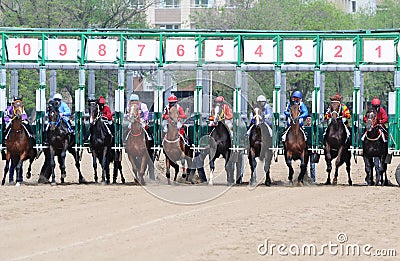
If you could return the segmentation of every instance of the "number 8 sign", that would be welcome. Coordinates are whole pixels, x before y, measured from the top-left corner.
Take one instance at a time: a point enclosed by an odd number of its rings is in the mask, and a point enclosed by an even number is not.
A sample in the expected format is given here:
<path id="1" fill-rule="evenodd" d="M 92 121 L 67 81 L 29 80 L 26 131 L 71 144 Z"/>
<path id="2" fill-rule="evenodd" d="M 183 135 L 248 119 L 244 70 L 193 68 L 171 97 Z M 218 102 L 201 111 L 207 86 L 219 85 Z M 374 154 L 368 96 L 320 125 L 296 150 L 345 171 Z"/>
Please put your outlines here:
<path id="1" fill-rule="evenodd" d="M 117 60 L 117 40 L 111 39 L 88 39 L 87 42 L 87 47 L 86 52 L 88 62 L 89 61 L 111 62 L 113 62 Z"/>

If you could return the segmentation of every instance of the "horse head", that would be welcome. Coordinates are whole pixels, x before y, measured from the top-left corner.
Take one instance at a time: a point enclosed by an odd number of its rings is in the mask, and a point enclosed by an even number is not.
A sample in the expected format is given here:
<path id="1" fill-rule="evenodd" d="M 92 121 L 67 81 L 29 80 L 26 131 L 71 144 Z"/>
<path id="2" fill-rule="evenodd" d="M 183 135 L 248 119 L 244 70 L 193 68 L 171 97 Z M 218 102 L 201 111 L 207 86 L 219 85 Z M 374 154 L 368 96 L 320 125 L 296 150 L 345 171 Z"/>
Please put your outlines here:
<path id="1" fill-rule="evenodd" d="M 377 113 L 375 109 L 373 108 L 369 108 L 366 114 L 367 121 L 366 122 L 366 129 L 367 131 L 371 131 L 376 125 L 377 121 L 376 119 Z"/>
<path id="2" fill-rule="evenodd" d="M 214 123 L 217 124 L 218 122 L 223 120 L 223 116 L 221 112 L 222 109 L 220 105 L 216 105 L 214 108 L 214 113 L 213 117 L 214 119 Z"/>
<path id="3" fill-rule="evenodd" d="M 51 100 L 50 100 L 48 104 L 48 109 L 47 107 L 48 115 L 48 122 L 50 127 L 49 127 L 51 131 L 54 131 L 59 123 L 60 123 L 61 118 L 58 110 L 59 104 L 57 101 Z"/>
<path id="4" fill-rule="evenodd" d="M 24 106 L 22 100 L 18 100 L 20 99 L 13 101 L 13 112 L 14 116 L 18 119 L 21 119 L 23 114 L 24 114 Z"/>
<path id="5" fill-rule="evenodd" d="M 330 107 L 331 117 L 332 121 L 336 123 L 337 121 L 341 116 L 341 106 L 340 101 L 334 101 L 336 100 L 332 101 L 331 100 Z"/>
<path id="6" fill-rule="evenodd" d="M 263 116 L 262 115 L 263 112 L 262 111 L 259 107 L 254 107 L 253 111 L 253 115 L 254 123 L 257 127 L 260 123 L 262 123 Z"/>
<path id="7" fill-rule="evenodd" d="M 98 104 L 96 100 L 94 99 L 90 99 L 89 102 L 89 108 L 88 106 L 89 114 L 89 121 L 91 125 L 94 125 L 99 117 L 100 117 L 100 112 Z"/>
<path id="8" fill-rule="evenodd" d="M 140 122 L 140 112 L 139 107 L 137 103 L 131 102 L 130 106 L 129 117 L 129 121 L 133 123 L 138 122 Z"/>
<path id="9" fill-rule="evenodd" d="M 291 124 L 297 124 L 299 123 L 300 109 L 300 102 L 294 101 L 291 102 L 290 110 L 290 114 Z"/>

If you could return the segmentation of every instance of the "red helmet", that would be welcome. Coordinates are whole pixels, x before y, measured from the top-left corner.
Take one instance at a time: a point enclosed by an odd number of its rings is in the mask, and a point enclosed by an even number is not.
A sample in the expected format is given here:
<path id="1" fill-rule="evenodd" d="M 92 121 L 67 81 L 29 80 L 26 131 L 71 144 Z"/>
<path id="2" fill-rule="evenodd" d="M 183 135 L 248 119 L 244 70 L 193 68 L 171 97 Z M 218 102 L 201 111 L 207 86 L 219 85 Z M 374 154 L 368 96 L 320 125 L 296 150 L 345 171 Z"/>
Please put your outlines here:
<path id="1" fill-rule="evenodd" d="M 106 102 L 106 100 L 102 97 L 104 96 L 100 96 L 98 102 L 100 104 L 105 104 Z"/>
<path id="2" fill-rule="evenodd" d="M 173 94 L 171 94 L 168 99 L 168 102 L 177 102 L 178 100 L 178 98 Z"/>
<path id="3" fill-rule="evenodd" d="M 224 102 L 224 98 L 222 96 L 218 96 L 215 100 L 215 102 L 220 102 L 220 103 Z"/>
<path id="4" fill-rule="evenodd" d="M 379 106 L 381 103 L 379 99 L 375 96 L 372 100 L 371 102 L 372 106 Z"/>

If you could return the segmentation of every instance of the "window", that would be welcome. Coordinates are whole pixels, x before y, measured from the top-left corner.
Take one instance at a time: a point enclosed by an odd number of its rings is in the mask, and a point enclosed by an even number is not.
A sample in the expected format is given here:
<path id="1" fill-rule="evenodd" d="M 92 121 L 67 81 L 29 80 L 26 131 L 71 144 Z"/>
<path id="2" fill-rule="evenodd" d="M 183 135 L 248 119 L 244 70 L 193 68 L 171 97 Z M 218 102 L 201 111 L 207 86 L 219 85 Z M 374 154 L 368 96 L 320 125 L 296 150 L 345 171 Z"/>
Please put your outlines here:
<path id="1" fill-rule="evenodd" d="M 164 25 L 160 25 L 160 27 L 159 25 L 160 29 L 180 29 L 180 25 L 178 24 L 168 24 Z"/>
<path id="2" fill-rule="evenodd" d="M 355 13 L 356 11 L 356 1 L 353 1 L 351 2 L 352 6 L 352 12 Z"/>
<path id="3" fill-rule="evenodd" d="M 160 0 L 159 3 L 158 7 L 161 8 L 179 8 L 180 6 L 180 0 Z"/>
<path id="4" fill-rule="evenodd" d="M 145 7 L 146 3 L 146 0 L 130 0 L 130 7 L 133 8 L 141 8 Z"/>
<path id="5" fill-rule="evenodd" d="M 195 7 L 205 7 L 210 8 L 214 7 L 214 0 L 195 0 Z"/>

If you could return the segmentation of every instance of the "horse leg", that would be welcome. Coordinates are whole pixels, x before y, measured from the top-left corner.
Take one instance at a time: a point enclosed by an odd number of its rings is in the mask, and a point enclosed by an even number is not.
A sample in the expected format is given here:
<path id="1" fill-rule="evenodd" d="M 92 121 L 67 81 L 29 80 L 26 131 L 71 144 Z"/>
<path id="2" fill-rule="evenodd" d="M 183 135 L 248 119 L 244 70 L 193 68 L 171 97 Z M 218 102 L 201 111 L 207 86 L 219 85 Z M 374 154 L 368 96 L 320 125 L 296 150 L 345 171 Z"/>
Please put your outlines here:
<path id="1" fill-rule="evenodd" d="M 85 184 L 87 183 L 81 172 L 80 167 L 80 161 L 79 154 L 79 150 L 75 150 L 73 154 L 75 162 L 75 166 L 78 171 L 79 183 L 80 184 Z M 65 158 L 64 160 L 64 165 L 65 163 Z"/>
<path id="2" fill-rule="evenodd" d="M 234 183 L 234 166 L 235 162 L 233 162 L 233 157 L 229 157 L 226 155 L 225 161 L 226 159 L 225 168 L 227 176 L 227 184 L 228 186 L 232 186 Z"/>
<path id="3" fill-rule="evenodd" d="M 255 172 L 257 164 L 257 162 L 255 156 L 255 152 L 253 148 L 251 148 L 249 153 L 248 158 L 250 166 L 251 172 L 250 180 L 250 184 L 252 187 L 255 183 L 256 185 L 256 176 Z"/>
<path id="4" fill-rule="evenodd" d="M 290 184 L 293 185 L 293 177 L 294 171 L 292 165 L 292 160 L 291 156 L 287 156 L 286 159 L 286 165 L 288 166 L 289 170 L 289 174 L 288 179 Z"/>
<path id="5" fill-rule="evenodd" d="M 145 156 L 143 156 L 141 162 L 140 171 L 139 176 L 140 174 L 140 183 L 143 187 L 145 184 L 144 176 L 147 165 L 147 157 Z"/>
<path id="6" fill-rule="evenodd" d="M 238 153 L 238 158 L 236 164 L 236 175 L 237 173 L 236 180 L 236 184 L 242 184 L 242 180 L 244 172 L 244 154 L 239 152 Z"/>
<path id="7" fill-rule="evenodd" d="M 63 150 L 58 158 L 58 161 L 61 173 L 61 183 L 64 183 L 64 180 L 66 176 L 66 169 L 65 164 L 66 154 L 66 150 Z"/>
<path id="8" fill-rule="evenodd" d="M 18 162 L 15 167 L 16 173 L 16 186 L 19 186 L 22 181 L 23 177 L 22 176 L 22 165 L 23 161 L 21 160 L 22 156 L 21 154 L 20 160 L 19 158 Z"/>
<path id="9" fill-rule="evenodd" d="M 170 162 L 168 158 L 167 156 L 165 161 L 166 163 L 166 176 L 168 183 L 169 186 L 171 184 L 170 177 Z"/>
<path id="10" fill-rule="evenodd" d="M 215 159 L 211 159 L 213 160 L 210 160 L 210 174 L 209 181 L 209 185 L 213 185 L 213 173 L 215 169 Z"/>
<path id="11" fill-rule="evenodd" d="M 104 146 L 102 153 L 102 160 L 101 164 L 102 168 L 102 176 L 101 181 L 102 185 L 106 184 L 106 172 L 107 156 L 107 149 L 109 148 L 105 147 Z"/>
<path id="12" fill-rule="evenodd" d="M 349 186 L 352 186 L 352 182 L 350 170 L 351 162 L 351 156 L 350 152 L 346 152 L 346 156 L 347 155 L 345 160 L 346 164 L 346 169 L 348 176 L 348 182 Z"/>
<path id="13" fill-rule="evenodd" d="M 4 173 L 2 181 L 2 185 L 6 184 L 5 183 L 5 180 L 9 169 L 10 159 L 8 156 L 8 160 L 6 157 L 6 162 L 4 170 Z M 6 154 L 9 155 L 9 153 Z"/>
<path id="14" fill-rule="evenodd" d="M 337 185 L 338 170 L 339 168 L 343 163 L 342 155 L 343 153 L 343 146 L 339 148 L 337 158 L 336 156 L 335 167 L 335 173 L 333 181 L 334 186 L 335 185 Z"/>
<path id="15" fill-rule="evenodd" d="M 26 176 L 27 179 L 30 179 L 32 175 L 31 172 L 32 164 L 35 159 L 35 156 L 33 155 L 31 155 L 29 159 L 29 164 Z"/>
<path id="16" fill-rule="evenodd" d="M 305 151 L 302 153 L 300 167 L 301 171 L 299 176 L 298 179 L 298 185 L 302 185 L 300 184 L 304 182 L 303 181 L 304 177 L 307 171 L 308 160 L 309 158 L 307 151 Z"/>
<path id="17" fill-rule="evenodd" d="M 92 158 L 94 173 L 94 182 L 97 183 L 98 183 L 97 167 L 97 156 L 95 150 L 92 150 Z"/>
<path id="18" fill-rule="evenodd" d="M 149 178 L 154 181 L 155 181 L 155 176 L 154 159 L 154 155 L 150 156 L 149 154 L 146 154 L 147 159 L 147 163 L 149 175 Z"/>
<path id="19" fill-rule="evenodd" d="M 175 173 L 174 179 L 175 183 L 179 172 L 179 165 L 175 163 L 171 164 L 173 165 Z"/>
<path id="20" fill-rule="evenodd" d="M 365 165 L 365 169 L 366 175 L 365 180 L 368 186 L 369 185 L 373 185 L 373 181 L 371 177 L 372 175 L 371 170 L 372 172 L 373 160 L 372 158 L 370 159 L 365 156 L 363 156 Z"/>
<path id="21" fill-rule="evenodd" d="M 332 165 L 332 157 L 330 151 L 330 146 L 327 142 L 325 145 L 325 159 L 327 167 L 326 171 L 328 172 L 328 176 L 325 185 L 329 185 L 331 184 L 330 173 L 331 175 Z"/>
<path id="22" fill-rule="evenodd" d="M 55 165 L 55 161 L 54 156 L 55 158 L 55 152 L 53 147 L 51 145 L 50 148 L 50 158 L 51 174 L 51 179 L 52 177 L 51 185 L 56 185 L 55 176 L 55 171 L 54 173 Z"/>

